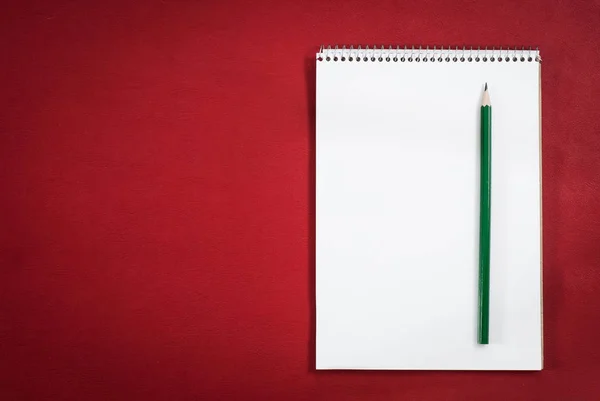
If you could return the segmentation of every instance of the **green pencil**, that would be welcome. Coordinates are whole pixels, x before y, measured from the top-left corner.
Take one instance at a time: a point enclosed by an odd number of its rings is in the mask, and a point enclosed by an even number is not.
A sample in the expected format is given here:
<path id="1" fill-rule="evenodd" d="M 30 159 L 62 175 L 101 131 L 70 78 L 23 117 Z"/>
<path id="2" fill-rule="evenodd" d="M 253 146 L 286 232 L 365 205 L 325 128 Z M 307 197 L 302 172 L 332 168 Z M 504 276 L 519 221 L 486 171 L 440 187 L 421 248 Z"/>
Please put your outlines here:
<path id="1" fill-rule="evenodd" d="M 491 214 L 491 134 L 492 112 L 490 99 L 486 82 L 482 100 L 481 113 L 481 154 L 480 168 L 481 173 L 480 178 L 480 226 L 479 249 L 479 322 L 478 340 L 479 344 L 489 344 L 489 319 L 490 265 L 490 236 Z"/>

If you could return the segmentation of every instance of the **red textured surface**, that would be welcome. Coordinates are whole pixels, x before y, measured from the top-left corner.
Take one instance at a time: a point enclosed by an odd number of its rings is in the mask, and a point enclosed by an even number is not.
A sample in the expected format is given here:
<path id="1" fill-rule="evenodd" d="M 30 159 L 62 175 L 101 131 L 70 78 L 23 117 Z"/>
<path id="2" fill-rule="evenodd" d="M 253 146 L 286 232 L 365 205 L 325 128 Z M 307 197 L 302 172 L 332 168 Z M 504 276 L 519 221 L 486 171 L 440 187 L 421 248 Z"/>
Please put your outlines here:
<path id="1" fill-rule="evenodd" d="M 304 0 L 284 2 L 245 1 L 80 2 L 74 1 L 4 2 L 0 15 L 1 71 L 0 122 L 0 400 L 8 400 L 357 400 L 552 400 L 600 400 L 600 137 L 599 108 L 592 103 L 600 98 L 600 3 L 596 1 L 516 1 L 378 2 Z M 545 371 L 539 373 L 449 372 L 314 372 L 314 201 L 314 53 L 321 43 L 366 43 L 539 45 L 543 56 L 543 151 Z"/>

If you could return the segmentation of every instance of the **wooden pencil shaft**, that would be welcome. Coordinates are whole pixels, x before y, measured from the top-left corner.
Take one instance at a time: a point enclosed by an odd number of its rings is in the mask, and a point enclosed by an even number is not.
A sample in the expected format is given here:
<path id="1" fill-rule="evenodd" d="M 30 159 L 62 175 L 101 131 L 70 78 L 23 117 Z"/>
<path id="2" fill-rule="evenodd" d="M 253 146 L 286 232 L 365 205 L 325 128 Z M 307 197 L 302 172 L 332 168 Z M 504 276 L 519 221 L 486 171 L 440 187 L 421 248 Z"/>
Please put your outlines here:
<path id="1" fill-rule="evenodd" d="M 481 106 L 481 156 L 480 197 L 480 227 L 479 250 L 479 323 L 478 340 L 480 344 L 489 344 L 489 316 L 490 284 L 490 242 L 491 220 L 491 125 L 492 110 L 490 105 Z"/>

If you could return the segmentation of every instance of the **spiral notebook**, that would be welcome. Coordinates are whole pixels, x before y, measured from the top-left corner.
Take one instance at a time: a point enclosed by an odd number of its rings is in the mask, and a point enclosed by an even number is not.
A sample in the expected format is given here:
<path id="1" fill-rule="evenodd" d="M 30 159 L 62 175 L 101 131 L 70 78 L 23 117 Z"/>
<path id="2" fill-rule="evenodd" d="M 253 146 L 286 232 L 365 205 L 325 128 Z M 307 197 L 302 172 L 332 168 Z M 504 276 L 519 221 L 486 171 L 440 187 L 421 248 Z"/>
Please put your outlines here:
<path id="1" fill-rule="evenodd" d="M 316 65 L 316 369 L 479 370 L 542 370 L 541 136 L 540 71 L 541 60 L 538 50 L 524 49 L 365 48 L 339 46 L 318 51 Z M 479 119 L 482 91 L 487 82 L 493 106 L 491 230 L 490 345 L 479 345 L 477 341 L 479 200 Z"/>

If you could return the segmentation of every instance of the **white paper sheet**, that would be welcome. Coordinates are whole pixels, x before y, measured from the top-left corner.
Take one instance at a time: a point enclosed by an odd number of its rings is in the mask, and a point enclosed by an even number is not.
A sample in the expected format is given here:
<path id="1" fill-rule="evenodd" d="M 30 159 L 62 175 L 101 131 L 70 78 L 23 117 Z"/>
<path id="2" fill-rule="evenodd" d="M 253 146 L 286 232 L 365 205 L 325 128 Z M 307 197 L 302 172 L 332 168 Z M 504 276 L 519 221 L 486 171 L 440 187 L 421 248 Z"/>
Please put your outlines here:
<path id="1" fill-rule="evenodd" d="M 317 306 L 316 369 L 535 370 L 542 369 L 540 136 L 540 65 L 536 62 L 447 62 L 439 63 L 349 62 L 317 61 L 316 252 L 316 295 Z M 490 345 L 477 345 L 477 311 L 479 195 L 479 118 L 482 90 L 487 81 L 493 106 Z"/>

